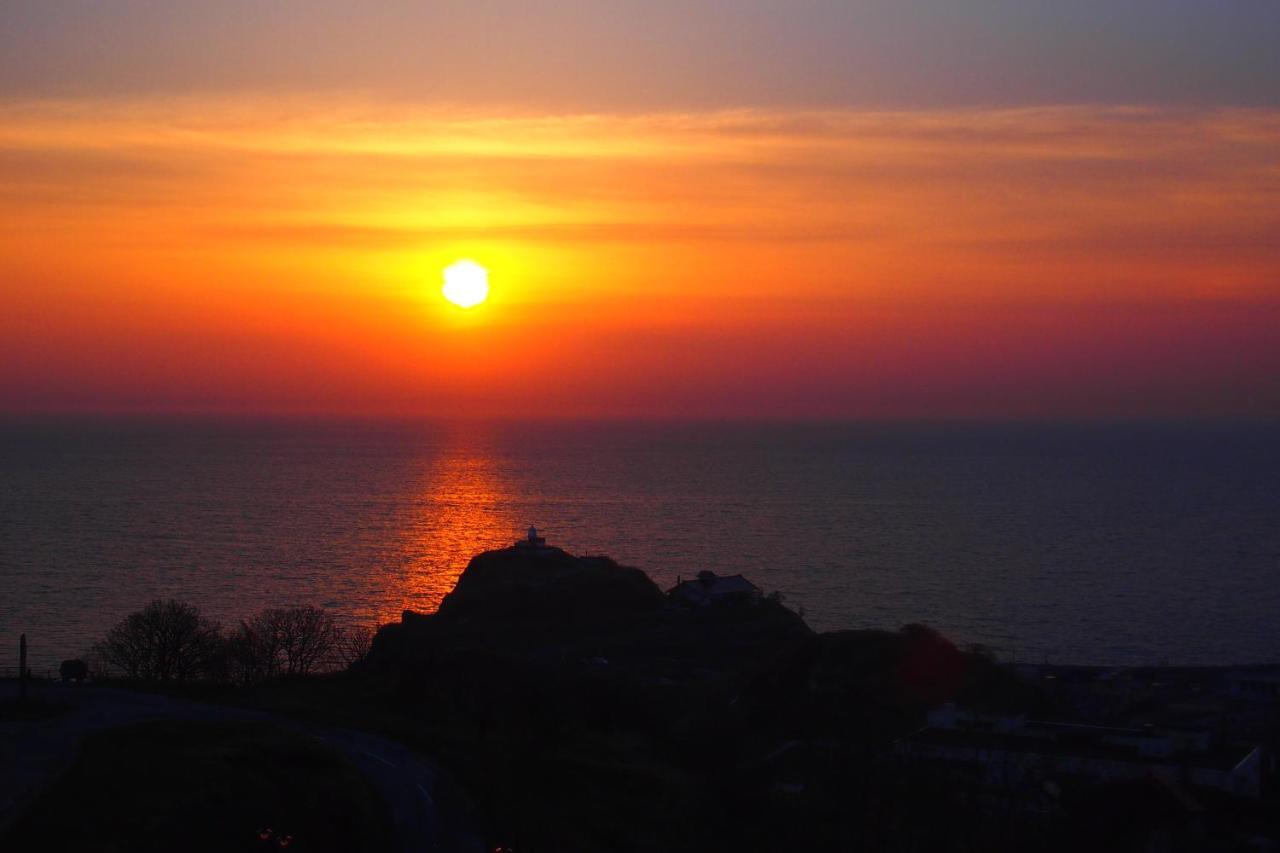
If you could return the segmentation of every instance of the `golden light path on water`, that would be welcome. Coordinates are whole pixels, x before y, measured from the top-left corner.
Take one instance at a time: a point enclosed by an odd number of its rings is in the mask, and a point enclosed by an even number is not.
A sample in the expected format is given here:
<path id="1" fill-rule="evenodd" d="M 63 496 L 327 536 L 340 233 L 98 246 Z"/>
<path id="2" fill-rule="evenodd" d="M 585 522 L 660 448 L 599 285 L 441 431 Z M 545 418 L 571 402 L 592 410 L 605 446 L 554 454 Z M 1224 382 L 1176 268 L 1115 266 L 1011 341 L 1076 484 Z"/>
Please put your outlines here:
<path id="1" fill-rule="evenodd" d="M 404 558 L 398 580 L 402 599 L 398 607 L 383 599 L 383 609 L 369 608 L 357 615 L 361 621 L 384 623 L 399 620 L 403 609 L 425 612 L 435 611 L 443 597 L 452 590 L 470 557 L 483 550 L 506 546 L 529 521 L 515 518 L 511 509 L 512 498 L 502 477 L 491 437 L 483 429 L 456 428 L 418 480 L 419 495 L 412 501 L 399 533 Z"/>

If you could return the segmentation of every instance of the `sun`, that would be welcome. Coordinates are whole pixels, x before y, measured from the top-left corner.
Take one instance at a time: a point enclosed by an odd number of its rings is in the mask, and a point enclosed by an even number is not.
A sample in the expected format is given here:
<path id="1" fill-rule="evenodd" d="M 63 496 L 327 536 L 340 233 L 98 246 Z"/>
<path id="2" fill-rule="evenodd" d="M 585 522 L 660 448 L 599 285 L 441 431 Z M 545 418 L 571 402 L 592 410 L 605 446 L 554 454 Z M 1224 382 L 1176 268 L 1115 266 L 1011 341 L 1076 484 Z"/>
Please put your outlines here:
<path id="1" fill-rule="evenodd" d="M 460 260 L 443 269 L 444 284 L 442 290 L 445 299 L 462 308 L 472 308 L 482 303 L 487 299 L 489 291 L 488 271 L 476 262 L 469 260 Z"/>

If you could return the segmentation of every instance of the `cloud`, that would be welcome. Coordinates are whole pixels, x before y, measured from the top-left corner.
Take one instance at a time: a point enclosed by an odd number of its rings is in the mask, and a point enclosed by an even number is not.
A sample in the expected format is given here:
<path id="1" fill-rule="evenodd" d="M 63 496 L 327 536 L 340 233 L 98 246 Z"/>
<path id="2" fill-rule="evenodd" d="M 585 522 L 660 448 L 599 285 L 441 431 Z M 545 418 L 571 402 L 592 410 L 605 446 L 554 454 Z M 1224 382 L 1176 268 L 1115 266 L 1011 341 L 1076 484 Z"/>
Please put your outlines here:
<path id="1" fill-rule="evenodd" d="M 397 407 L 418 392 L 460 394 L 452 375 L 470 376 L 469 396 L 514 394 L 502 377 L 544 371 L 602 401 L 678 387 L 682 400 L 715 399 L 714 388 L 759 378 L 779 407 L 799 395 L 856 409 L 889 384 L 880 401 L 988 405 L 994 387 L 1007 387 L 1026 411 L 1049 406 L 1056 386 L 1075 407 L 1087 408 L 1091 381 L 1109 395 L 1168 401 L 1189 361 L 1203 364 L 1194 393 L 1225 412 L 1253 378 L 1280 375 L 1280 351 L 1259 332 L 1280 306 L 1280 113 L 1271 110 L 1082 106 L 1001 109 L 684 111 L 647 114 L 492 112 L 313 96 L 11 101 L 0 106 L 0 319 L 12 358 L 38 372 L 53 340 L 67 345 L 58 387 L 74 388 L 80 362 L 99 364 L 85 386 L 127 388 L 132 374 L 177 383 L 185 368 L 205 370 L 237 335 L 253 338 L 279 392 L 308 359 L 280 355 L 303 351 L 350 384 L 364 371 L 368 388 L 397 388 Z M 458 338 L 423 294 L 442 264 L 475 255 L 494 268 L 495 295 L 485 326 Z M 143 339 L 202 360 L 102 379 L 116 353 Z M 248 353 L 208 382 L 224 395 L 259 386 L 231 375 L 254 361 Z M 1127 359 L 1143 368 L 1112 382 L 1105 365 Z M 1246 341 L 1249 359 L 1202 352 Z M 1014 362 L 1017 376 L 987 388 Z M 1126 344 L 1125 324 L 1142 338 Z"/>

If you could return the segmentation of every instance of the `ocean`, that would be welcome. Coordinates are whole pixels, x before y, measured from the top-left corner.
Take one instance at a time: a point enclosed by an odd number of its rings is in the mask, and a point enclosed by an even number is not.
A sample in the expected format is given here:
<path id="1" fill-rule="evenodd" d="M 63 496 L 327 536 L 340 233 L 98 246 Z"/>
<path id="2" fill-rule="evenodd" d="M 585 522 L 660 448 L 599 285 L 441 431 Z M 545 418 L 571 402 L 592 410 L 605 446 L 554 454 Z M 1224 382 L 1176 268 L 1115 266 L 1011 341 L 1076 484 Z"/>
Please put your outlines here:
<path id="1" fill-rule="evenodd" d="M 1280 662 L 1280 430 L 1275 425 L 1051 424 L 434 423 L 399 421 L 41 418 L 0 421 L 0 668 L 16 667 L 18 634 L 26 632 L 37 669 L 82 652 L 112 624 L 155 597 L 181 597 L 226 625 L 265 606 L 307 603 L 331 608 L 345 621 L 376 623 L 397 619 L 403 609 L 432 611 L 474 553 L 508 544 L 536 524 L 551 543 L 581 554 L 605 554 L 645 570 L 664 588 L 703 569 L 744 574 L 767 592 L 775 590 L 816 629 L 897 628 L 914 621 L 929 624 L 960 644 L 984 644 L 1005 660 L 1109 665 Z"/>

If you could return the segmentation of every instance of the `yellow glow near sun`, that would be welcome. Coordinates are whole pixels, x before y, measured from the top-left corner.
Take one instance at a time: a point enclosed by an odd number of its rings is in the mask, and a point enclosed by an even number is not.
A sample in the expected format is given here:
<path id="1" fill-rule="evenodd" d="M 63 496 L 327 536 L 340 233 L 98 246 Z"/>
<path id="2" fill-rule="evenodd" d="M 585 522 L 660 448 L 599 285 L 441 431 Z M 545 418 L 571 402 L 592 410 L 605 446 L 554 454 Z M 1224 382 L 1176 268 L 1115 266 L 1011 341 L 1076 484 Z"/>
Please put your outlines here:
<path id="1" fill-rule="evenodd" d="M 442 291 L 445 298 L 450 302 L 462 308 L 472 308 L 484 302 L 489 294 L 488 271 L 476 262 L 469 260 L 460 260 L 445 268 L 443 272 L 444 280 Z"/>

